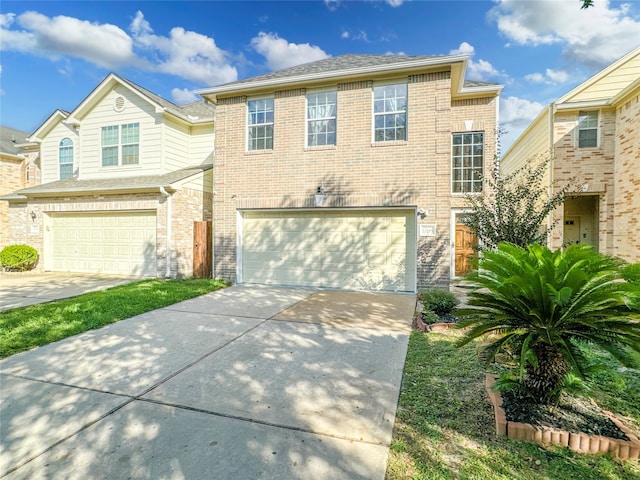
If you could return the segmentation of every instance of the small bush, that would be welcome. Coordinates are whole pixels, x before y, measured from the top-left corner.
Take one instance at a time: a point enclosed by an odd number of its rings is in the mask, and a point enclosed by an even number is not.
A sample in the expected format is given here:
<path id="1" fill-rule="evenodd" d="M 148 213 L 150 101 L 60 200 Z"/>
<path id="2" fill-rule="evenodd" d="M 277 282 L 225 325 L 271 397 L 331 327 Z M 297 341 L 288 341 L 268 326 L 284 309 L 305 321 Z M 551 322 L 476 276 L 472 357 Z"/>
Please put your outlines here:
<path id="1" fill-rule="evenodd" d="M 432 325 L 432 324 L 440 322 L 440 319 L 438 315 L 434 312 L 430 310 L 426 310 L 421 313 L 422 319 L 422 320 L 425 324 Z"/>
<path id="2" fill-rule="evenodd" d="M 427 289 L 420 292 L 420 301 L 422 302 L 425 311 L 430 310 L 434 312 L 439 316 L 450 315 L 460 303 L 458 299 L 452 293 L 447 290 L 435 288 Z"/>
<path id="3" fill-rule="evenodd" d="M 35 248 L 27 245 L 9 245 L 0 251 L 0 264 L 6 271 L 25 271 L 33 269 L 37 264 L 39 257 L 38 253 Z"/>

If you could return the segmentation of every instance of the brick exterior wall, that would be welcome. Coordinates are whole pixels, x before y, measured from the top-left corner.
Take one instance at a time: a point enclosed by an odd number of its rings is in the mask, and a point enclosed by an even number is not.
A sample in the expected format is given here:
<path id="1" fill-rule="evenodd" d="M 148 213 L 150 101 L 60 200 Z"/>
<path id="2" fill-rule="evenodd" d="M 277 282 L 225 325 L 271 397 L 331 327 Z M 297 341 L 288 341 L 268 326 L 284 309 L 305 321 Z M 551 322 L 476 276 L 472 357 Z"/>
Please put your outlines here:
<path id="1" fill-rule="evenodd" d="M 36 162 L 38 153 L 26 153 L 25 158 L 21 160 L 10 158 L 0 158 L 0 196 L 15 192 L 17 190 L 40 184 L 40 169 Z M 0 250 L 7 245 L 15 243 L 11 239 L 10 231 L 12 227 L 9 223 L 9 206 L 8 202 L 0 200 Z"/>
<path id="2" fill-rule="evenodd" d="M 553 177 L 557 188 L 569 182 L 576 182 L 570 201 L 553 213 L 558 222 L 552 233 L 551 248 L 559 248 L 563 246 L 564 217 L 575 214 L 593 215 L 595 232 L 592 241 L 600 252 L 621 257 L 632 262 L 640 261 L 640 248 L 638 212 L 640 212 L 640 149 L 638 145 L 638 132 L 640 128 L 640 102 L 637 96 L 616 109 L 601 109 L 599 113 L 600 130 L 598 146 L 594 148 L 578 148 L 578 112 L 560 112 L 556 114 L 554 123 L 555 157 Z M 579 211 L 580 197 L 596 197 L 594 212 Z M 582 205 L 588 205 L 585 198 Z"/>
<path id="3" fill-rule="evenodd" d="M 156 212 L 156 250 L 157 276 L 162 277 L 166 276 L 167 254 L 167 198 L 157 193 L 147 193 L 132 195 L 98 195 L 31 199 L 27 202 L 12 202 L 9 206 L 9 243 L 19 243 L 31 245 L 39 252 L 41 259 L 37 267 L 37 271 L 43 271 L 45 267 L 44 255 L 48 254 L 45 244 L 44 232 L 50 224 L 49 215 L 53 213 L 134 211 L 143 210 Z M 172 206 L 171 277 L 190 277 L 193 273 L 193 222 L 211 218 L 212 195 L 189 189 L 182 189 L 174 193 L 171 200 Z M 29 214 L 33 211 L 37 216 L 33 222 Z"/>
<path id="4" fill-rule="evenodd" d="M 449 285 L 451 251 L 450 222 L 452 208 L 464 206 L 463 197 L 451 195 L 451 136 L 453 132 L 466 131 L 465 120 L 473 120 L 471 131 L 485 131 L 485 160 L 491 160 L 495 153 L 496 97 L 452 102 L 449 72 L 440 72 L 411 76 L 400 81 L 408 81 L 408 98 L 407 141 L 373 144 L 372 139 L 372 81 L 359 81 L 333 85 L 337 90 L 337 146 L 305 147 L 306 95 L 305 89 L 294 89 L 282 92 L 271 92 L 274 97 L 274 150 L 247 152 L 246 147 L 246 97 L 218 98 L 216 125 L 216 148 L 214 164 L 214 276 L 236 281 L 237 258 L 236 243 L 238 210 L 246 208 L 312 208 L 315 189 L 323 183 L 326 190 L 325 208 L 405 206 L 428 210 L 430 215 L 420 223 L 437 223 L 437 237 L 419 237 L 417 273 L 419 287 L 430 285 Z"/>
<path id="5" fill-rule="evenodd" d="M 616 114 L 616 134 L 615 157 L 615 194 L 613 227 L 613 254 L 631 262 L 640 262 L 640 127 L 640 95 L 636 95 L 617 109 Z"/>

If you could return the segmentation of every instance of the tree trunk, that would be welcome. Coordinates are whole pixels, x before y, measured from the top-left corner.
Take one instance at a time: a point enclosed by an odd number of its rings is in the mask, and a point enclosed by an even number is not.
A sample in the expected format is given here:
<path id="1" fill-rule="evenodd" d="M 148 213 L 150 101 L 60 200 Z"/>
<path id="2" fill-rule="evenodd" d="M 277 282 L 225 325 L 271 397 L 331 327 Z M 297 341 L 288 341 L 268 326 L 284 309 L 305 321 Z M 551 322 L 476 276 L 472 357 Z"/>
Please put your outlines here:
<path id="1" fill-rule="evenodd" d="M 564 377 L 569 372 L 569 367 L 567 363 L 555 346 L 544 343 L 537 343 L 531 347 L 537 358 L 537 367 L 531 364 L 527 364 L 524 385 L 534 401 L 541 404 L 549 404 L 557 401 L 561 393 Z"/>

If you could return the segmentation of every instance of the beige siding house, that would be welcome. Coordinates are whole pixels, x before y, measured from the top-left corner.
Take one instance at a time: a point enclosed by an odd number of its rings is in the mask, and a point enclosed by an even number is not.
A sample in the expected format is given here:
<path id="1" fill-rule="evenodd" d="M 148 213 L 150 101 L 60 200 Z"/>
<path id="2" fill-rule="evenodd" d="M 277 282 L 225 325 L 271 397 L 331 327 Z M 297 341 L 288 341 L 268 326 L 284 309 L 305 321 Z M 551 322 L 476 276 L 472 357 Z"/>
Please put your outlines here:
<path id="1" fill-rule="evenodd" d="M 44 270 L 154 276 L 189 276 L 193 274 L 194 222 L 211 221 L 214 107 L 201 102 L 179 107 L 114 74 L 110 74 L 71 112 L 58 110 L 30 136 L 29 140 L 39 145 L 42 170 L 42 185 L 17 190 L 0 198 L 9 208 L 10 242 L 30 244 L 41 253 L 40 268 Z"/>
<path id="2" fill-rule="evenodd" d="M 547 177 L 551 189 L 575 180 L 577 186 L 556 214 L 557 224 L 550 239 L 550 247 L 557 248 L 574 243 L 591 244 L 603 253 L 615 255 L 633 263 L 640 260 L 640 47 L 632 51 L 545 108 L 505 154 L 500 163 L 507 174 L 538 156 L 552 159 Z"/>
<path id="3" fill-rule="evenodd" d="M 6 127 L 0 126 L 0 196 L 10 193 L 18 189 L 36 185 L 40 183 L 40 166 L 38 145 L 27 141 L 29 133 Z M 11 243 L 8 203 L 0 201 L 0 250 Z"/>
<path id="4" fill-rule="evenodd" d="M 242 283 L 414 292 L 417 288 L 429 285 L 448 285 L 450 279 L 465 272 L 474 241 L 459 223 L 464 211 L 464 194 L 482 189 L 480 175 L 495 152 L 498 97 L 502 86 L 465 80 L 467 56 L 424 57 L 347 55 L 314 62 L 204 90 L 199 93 L 216 105 L 216 129 L 213 233 L 215 276 Z"/>

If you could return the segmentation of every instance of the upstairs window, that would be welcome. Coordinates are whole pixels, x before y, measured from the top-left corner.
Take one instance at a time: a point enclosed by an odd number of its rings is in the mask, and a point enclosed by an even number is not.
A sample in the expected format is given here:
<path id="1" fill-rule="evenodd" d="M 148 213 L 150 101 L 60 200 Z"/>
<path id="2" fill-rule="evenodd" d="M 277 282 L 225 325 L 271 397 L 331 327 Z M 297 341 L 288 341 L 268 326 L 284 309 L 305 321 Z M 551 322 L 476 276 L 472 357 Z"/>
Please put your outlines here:
<path id="1" fill-rule="evenodd" d="M 139 123 L 127 124 L 103 127 L 101 131 L 102 159 L 102 167 L 124 165 L 135 165 L 139 164 Z"/>
<path id="2" fill-rule="evenodd" d="M 310 93 L 307 96 L 307 146 L 317 146 L 336 145 L 337 104 L 337 95 L 335 91 L 326 92 Z"/>
<path id="3" fill-rule="evenodd" d="M 403 141 L 407 139 L 406 129 L 407 123 L 407 84 L 395 84 L 374 87 L 374 100 L 373 104 L 374 120 L 374 142 L 399 141 Z"/>
<path id="4" fill-rule="evenodd" d="M 71 178 L 73 175 L 73 144 L 72 140 L 68 138 L 61 139 L 59 146 L 59 178 L 62 179 Z"/>
<path id="5" fill-rule="evenodd" d="M 597 147 L 598 119 L 598 111 L 579 111 L 578 132 L 578 148 L 592 148 Z"/>
<path id="6" fill-rule="evenodd" d="M 249 151 L 260 150 L 269 150 L 273 149 L 274 113 L 274 102 L 273 98 L 267 98 L 248 101 L 248 112 L 247 123 L 248 129 L 247 136 L 248 142 L 247 147 Z"/>
<path id="7" fill-rule="evenodd" d="M 452 141 L 452 193 L 469 193 L 482 191 L 482 181 L 484 158 L 484 136 L 482 132 L 474 132 L 470 133 L 461 133 L 453 134 Z"/>

